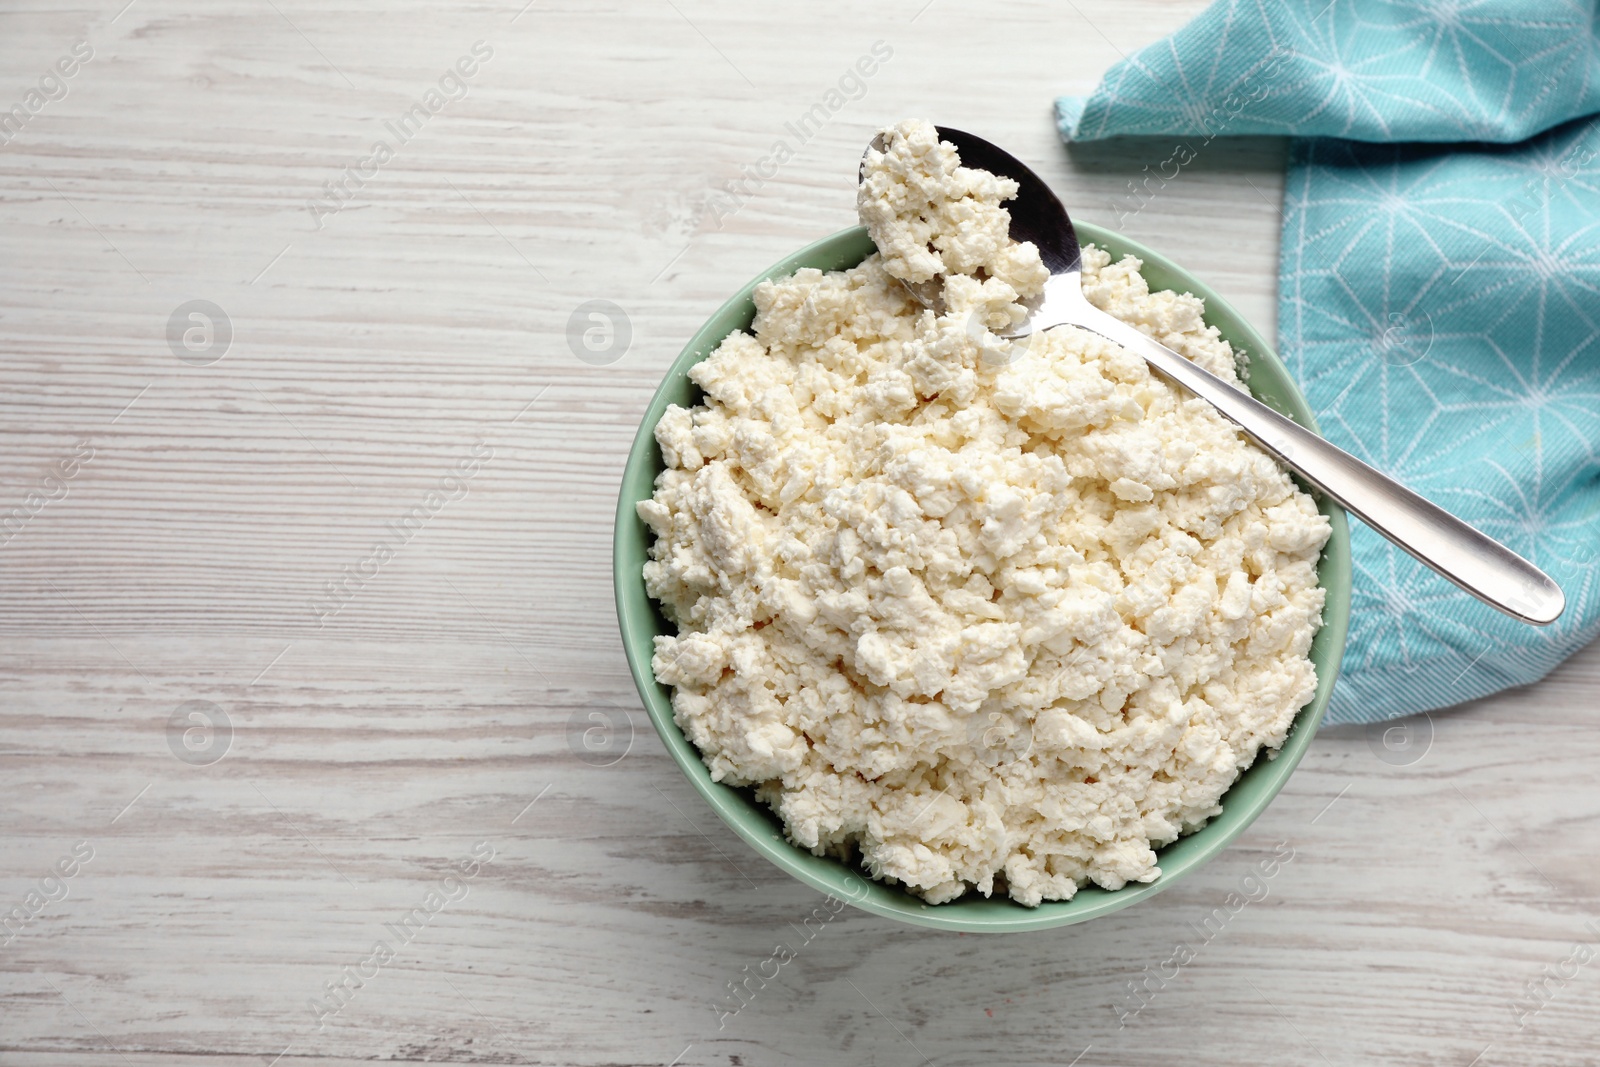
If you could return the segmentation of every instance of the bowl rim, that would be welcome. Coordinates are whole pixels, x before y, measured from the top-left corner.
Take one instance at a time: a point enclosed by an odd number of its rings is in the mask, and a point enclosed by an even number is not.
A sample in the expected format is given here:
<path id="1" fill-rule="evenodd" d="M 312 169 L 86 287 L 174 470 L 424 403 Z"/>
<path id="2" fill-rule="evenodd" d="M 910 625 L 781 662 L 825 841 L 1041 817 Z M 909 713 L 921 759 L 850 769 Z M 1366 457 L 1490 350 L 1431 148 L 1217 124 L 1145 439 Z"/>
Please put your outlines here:
<path id="1" fill-rule="evenodd" d="M 634 509 L 641 497 L 628 491 L 655 445 L 654 430 L 667 405 L 667 389 L 721 342 L 727 330 L 712 338 L 712 326 L 751 303 L 751 293 L 760 282 L 786 276 L 816 260 L 837 258 L 839 248 L 862 242 L 867 230 L 856 225 L 818 240 L 780 259 L 732 295 L 696 330 L 658 382 L 631 444 L 621 479 L 612 550 L 614 597 L 625 657 L 646 713 L 675 763 L 722 821 L 759 854 L 801 882 L 866 911 L 921 927 L 973 933 L 1024 932 L 1073 924 L 1115 912 L 1160 893 L 1225 851 L 1279 794 L 1306 751 L 1324 715 L 1344 653 L 1350 605 L 1349 528 L 1343 508 L 1301 482 L 1329 518 L 1332 532 L 1318 565 L 1319 582 L 1327 591 L 1322 624 L 1314 642 L 1312 657 L 1317 658 L 1318 688 L 1313 700 L 1299 710 L 1275 758 L 1257 758 L 1221 798 L 1225 810 L 1200 829 L 1160 848 L 1162 874 L 1156 880 L 1109 891 L 1089 885 L 1068 901 L 1048 901 L 1032 909 L 1002 897 L 1010 912 L 989 908 L 972 918 L 960 910 L 974 895 L 941 905 L 929 905 L 902 889 L 875 882 L 866 887 L 856 871 L 834 859 L 817 857 L 766 826 L 754 829 L 732 810 L 758 803 L 744 795 L 747 791 L 712 781 L 699 753 L 674 722 L 668 688 L 655 680 L 648 652 L 628 636 L 655 611 L 637 564 L 623 558 L 632 534 L 645 527 Z M 1205 321 L 1228 320 L 1232 347 L 1271 367 L 1286 395 L 1279 400 L 1286 413 L 1318 433 L 1317 422 L 1298 384 L 1261 334 L 1205 283 L 1163 255 L 1102 226 L 1076 222 L 1079 239 L 1111 251 L 1115 262 L 1130 253 L 1143 261 L 1142 274 L 1152 271 L 1181 285 L 1151 283 L 1151 289 L 1180 288 L 1205 300 Z M 1231 813 L 1225 802 L 1249 774 L 1268 772 L 1265 790 Z M 1199 841 L 1170 863 L 1163 854 L 1185 842 Z M 647 484 L 652 490 L 659 469 L 652 471 Z M 874 888 L 892 893 L 888 901 Z"/>

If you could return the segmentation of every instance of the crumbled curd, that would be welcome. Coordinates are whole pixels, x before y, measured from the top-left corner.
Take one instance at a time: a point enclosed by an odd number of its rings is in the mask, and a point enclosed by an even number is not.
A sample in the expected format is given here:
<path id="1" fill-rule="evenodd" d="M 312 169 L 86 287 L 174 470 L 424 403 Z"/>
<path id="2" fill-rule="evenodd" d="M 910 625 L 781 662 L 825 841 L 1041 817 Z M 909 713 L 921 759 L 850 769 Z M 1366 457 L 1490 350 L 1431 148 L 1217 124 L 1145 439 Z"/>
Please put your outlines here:
<path id="1" fill-rule="evenodd" d="M 805 271 L 758 287 L 753 332 L 735 332 L 689 374 L 705 395 L 695 408 L 670 407 L 655 430 L 667 466 L 638 512 L 656 535 L 644 578 L 679 632 L 655 639 L 654 675 L 673 689 L 674 716 L 717 780 L 754 787 L 800 847 L 853 860 L 935 903 L 1002 890 L 1024 905 L 1069 898 L 1088 881 L 1110 889 L 1159 877 L 1155 850 L 1220 813 L 1219 798 L 1262 749 L 1276 749 L 1318 682 L 1308 651 L 1325 600 L 1315 570 L 1330 524 L 1282 470 L 1208 405 L 1153 375 L 1142 359 L 1078 327 L 1058 327 L 1017 346 L 993 336 L 1047 280 L 1036 249 L 1007 236 L 1012 181 L 965 167 L 926 122 L 888 129 L 886 151 L 869 153 L 859 210 L 880 252 L 845 272 Z M 1149 291 L 1135 260 L 1084 248 L 1084 284 L 1089 300 L 1219 375 L 1235 381 L 1234 356 L 1191 295 Z M 911 301 L 898 279 L 942 285 L 940 315 Z"/>

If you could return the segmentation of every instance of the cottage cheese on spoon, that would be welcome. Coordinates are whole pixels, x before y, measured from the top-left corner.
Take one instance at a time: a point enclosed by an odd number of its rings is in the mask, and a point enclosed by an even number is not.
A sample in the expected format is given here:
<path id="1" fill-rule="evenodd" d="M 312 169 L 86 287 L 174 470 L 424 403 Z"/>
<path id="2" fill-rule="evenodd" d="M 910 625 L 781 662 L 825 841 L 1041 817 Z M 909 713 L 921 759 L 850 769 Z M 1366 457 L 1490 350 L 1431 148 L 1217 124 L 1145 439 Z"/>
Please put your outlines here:
<path id="1" fill-rule="evenodd" d="M 803 271 L 756 288 L 753 332 L 734 332 L 689 375 L 706 393 L 695 408 L 670 407 L 655 430 L 667 466 L 638 512 L 656 534 L 645 582 L 680 632 L 656 639 L 653 673 L 673 690 L 674 717 L 718 781 L 753 786 L 799 846 L 854 861 L 936 904 L 970 892 L 1004 892 L 1025 905 L 1070 898 L 1086 882 L 1113 889 L 1160 876 L 1155 850 L 1220 813 L 1220 797 L 1263 748 L 1276 749 L 1317 686 L 1308 651 L 1325 600 L 1314 570 L 1331 528 L 1307 495 L 1212 408 L 1153 375 L 1142 359 L 1078 327 L 1062 327 L 1014 344 L 995 337 L 1047 279 L 1036 249 L 1007 237 L 1012 181 L 965 167 L 927 122 L 907 122 L 886 132 L 886 152 L 870 152 L 858 206 L 880 251 L 846 272 Z M 1148 289 L 1136 261 L 1084 247 L 1084 288 L 1089 300 L 1223 377 L 1236 381 L 1233 352 L 1203 320 L 1199 298 Z M 942 286 L 941 314 L 913 303 L 898 280 Z"/>

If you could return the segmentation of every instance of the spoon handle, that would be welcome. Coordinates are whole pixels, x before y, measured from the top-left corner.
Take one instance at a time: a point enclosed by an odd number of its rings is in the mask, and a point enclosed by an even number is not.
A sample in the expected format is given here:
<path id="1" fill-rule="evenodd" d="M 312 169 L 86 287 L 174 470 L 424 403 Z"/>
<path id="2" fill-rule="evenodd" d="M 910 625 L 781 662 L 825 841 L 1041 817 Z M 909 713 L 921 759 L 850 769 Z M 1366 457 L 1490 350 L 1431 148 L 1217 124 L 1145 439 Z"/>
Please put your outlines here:
<path id="1" fill-rule="evenodd" d="M 1551 624 L 1564 612 L 1565 598 L 1557 584 L 1536 566 L 1423 497 L 1129 325 L 1085 302 L 1073 308 L 1070 322 L 1105 337 L 1142 356 L 1155 370 L 1208 402 L 1255 441 L 1404 551 L 1485 603 L 1517 619 L 1537 625 Z"/>

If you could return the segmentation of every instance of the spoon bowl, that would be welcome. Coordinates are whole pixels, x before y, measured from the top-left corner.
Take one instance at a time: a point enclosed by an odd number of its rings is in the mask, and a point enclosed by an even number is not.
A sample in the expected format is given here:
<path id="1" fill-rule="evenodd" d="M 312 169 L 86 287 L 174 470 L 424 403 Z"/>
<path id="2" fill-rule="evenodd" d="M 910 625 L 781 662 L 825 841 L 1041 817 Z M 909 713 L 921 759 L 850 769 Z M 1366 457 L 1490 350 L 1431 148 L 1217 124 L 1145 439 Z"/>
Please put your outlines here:
<path id="1" fill-rule="evenodd" d="M 1081 274 L 1081 251 L 1076 230 L 1060 200 L 1030 168 L 983 138 L 949 127 L 935 127 L 941 140 L 954 145 L 964 166 L 1011 178 L 1019 185 L 1018 195 L 1010 205 L 1010 235 L 1016 242 L 1033 242 L 1050 274 Z M 937 277 L 924 282 L 900 281 L 901 285 L 924 307 L 943 313 L 942 283 Z M 882 132 L 873 137 L 858 166 L 858 184 L 864 183 L 871 152 L 887 152 L 888 144 Z M 1025 336 L 1035 329 L 1031 314 L 1027 322 L 1013 330 L 996 334 L 1007 339 Z"/>

